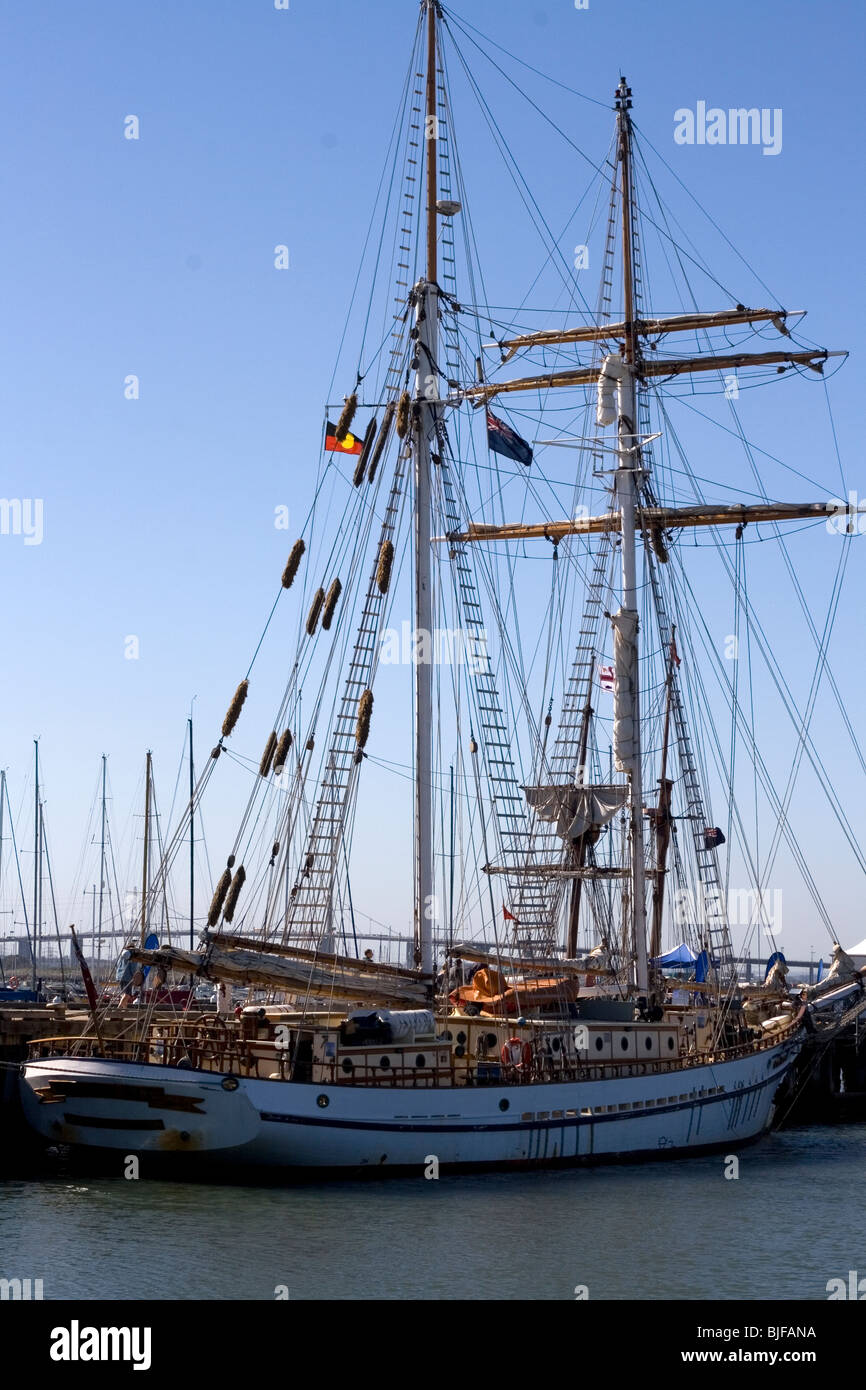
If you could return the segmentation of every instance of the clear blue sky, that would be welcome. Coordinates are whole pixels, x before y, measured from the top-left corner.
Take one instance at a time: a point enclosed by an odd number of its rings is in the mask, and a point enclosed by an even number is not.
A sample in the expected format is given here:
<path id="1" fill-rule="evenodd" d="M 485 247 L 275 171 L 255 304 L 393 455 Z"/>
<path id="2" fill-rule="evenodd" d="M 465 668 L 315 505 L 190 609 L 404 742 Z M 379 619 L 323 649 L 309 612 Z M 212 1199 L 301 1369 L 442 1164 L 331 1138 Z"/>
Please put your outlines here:
<path id="1" fill-rule="evenodd" d="M 207 0 L 14 4 L 0 5 L 0 240 L 3 286 L 0 342 L 1 496 L 44 499 L 44 542 L 0 536 L 2 684 L 0 688 L 0 765 L 7 767 L 13 806 L 27 813 L 33 737 L 40 736 L 60 912 L 81 915 L 70 896 L 102 752 L 108 753 L 118 828 L 128 821 L 146 748 L 154 749 L 162 804 L 169 802 L 193 695 L 200 755 L 210 747 L 235 684 L 246 668 L 286 557 L 286 534 L 273 526 L 274 507 L 286 503 L 300 520 L 309 505 L 325 399 L 417 17 L 415 0 L 293 0 L 287 12 L 264 0 Z M 855 353 L 829 387 L 848 481 L 862 492 L 863 116 L 856 85 L 864 57 L 864 9 L 854 1 L 769 0 L 703 7 L 690 0 L 591 0 L 586 12 L 570 4 L 460 0 L 456 12 L 533 65 L 608 106 L 621 69 L 635 88 L 637 123 L 786 306 L 809 308 L 809 337 Z M 457 137 L 480 194 L 473 203 L 492 301 L 518 304 L 537 267 L 520 261 L 527 234 L 509 227 L 505 195 L 478 111 L 467 100 L 456 112 Z M 751 399 L 742 408 L 752 438 L 834 491 L 838 477 L 822 387 L 787 383 L 763 417 Z M 553 227 L 561 227 L 587 179 L 587 165 L 530 125 L 477 53 L 471 59 Z M 681 147 L 673 142 L 674 111 L 703 101 L 709 106 L 782 108 L 784 148 L 775 158 L 755 148 Z M 850 942 L 863 935 L 862 881 L 817 801 L 814 826 L 801 816 L 799 832 L 814 836 L 823 889 Z M 855 552 L 831 657 L 852 715 L 863 735 L 862 550 Z M 525 75 L 533 94 L 595 161 L 604 158 L 612 114 Z M 678 210 L 708 253 L 720 256 L 719 280 L 754 300 L 768 296 L 681 195 Z M 827 739 L 828 766 L 863 834 L 863 785 L 842 740 Z M 789 950 L 825 949 L 826 940 L 798 905 Z M 377 905 L 363 878 L 355 890 L 371 912 L 399 924 L 396 900 Z M 769 492 L 791 498 L 814 491 L 778 472 L 768 476 Z M 216 805 L 212 857 L 219 860 L 233 808 Z M 823 618 L 832 565 L 817 565 L 816 617 Z M 696 471 L 721 478 L 727 456 L 719 442 Z M 781 656 L 797 672 L 797 639 L 784 628 Z M 291 269 L 275 271 L 272 253 L 279 242 L 290 247 Z M 124 139 L 124 117 L 140 118 L 140 140 Z M 140 379 L 140 400 L 123 399 L 128 374 Z M 805 544 L 795 551 L 807 580 L 813 563 Z M 124 641 L 139 638 L 140 659 L 124 659 Z"/>

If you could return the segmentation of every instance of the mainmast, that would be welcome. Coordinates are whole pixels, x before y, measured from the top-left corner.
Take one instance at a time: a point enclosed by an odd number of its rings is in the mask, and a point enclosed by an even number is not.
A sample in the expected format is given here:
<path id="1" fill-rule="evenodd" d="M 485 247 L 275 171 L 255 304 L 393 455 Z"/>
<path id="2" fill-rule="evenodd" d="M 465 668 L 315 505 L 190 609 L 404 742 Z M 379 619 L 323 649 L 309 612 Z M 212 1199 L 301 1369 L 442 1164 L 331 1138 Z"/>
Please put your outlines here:
<path id="1" fill-rule="evenodd" d="M 149 862 L 150 818 L 152 774 L 152 754 L 148 750 L 146 758 L 145 813 L 142 876 L 142 901 L 140 939 L 143 948 L 148 935 L 148 911 Z"/>
<path id="2" fill-rule="evenodd" d="M 622 212 L 622 253 L 625 321 L 623 362 L 619 393 L 618 428 L 618 465 L 615 472 L 614 499 L 620 514 L 622 583 L 621 618 L 616 634 L 628 652 L 617 665 L 617 679 L 625 716 L 631 727 L 628 753 L 623 766 L 630 781 L 630 804 L 631 912 L 636 986 L 644 992 L 648 987 L 640 722 L 638 630 L 639 626 L 636 562 L 636 532 L 637 478 L 642 465 L 637 431 L 636 386 L 640 371 L 634 296 L 631 166 L 631 93 L 623 77 L 616 92 L 616 102 Z M 627 675 L 620 669 L 627 664 Z"/>
<path id="3" fill-rule="evenodd" d="M 431 455 L 435 447 L 439 386 L 437 367 L 438 327 L 437 242 L 437 160 L 436 65 L 437 61 L 436 0 L 426 0 L 427 56 L 425 130 L 427 215 L 426 222 L 426 277 L 413 288 L 415 345 L 413 399 L 414 408 L 415 554 L 415 916 L 416 962 L 423 973 L 433 975 L 434 890 L 432 765 L 433 759 L 433 683 L 432 650 L 433 611 L 431 549 L 432 522 Z"/>

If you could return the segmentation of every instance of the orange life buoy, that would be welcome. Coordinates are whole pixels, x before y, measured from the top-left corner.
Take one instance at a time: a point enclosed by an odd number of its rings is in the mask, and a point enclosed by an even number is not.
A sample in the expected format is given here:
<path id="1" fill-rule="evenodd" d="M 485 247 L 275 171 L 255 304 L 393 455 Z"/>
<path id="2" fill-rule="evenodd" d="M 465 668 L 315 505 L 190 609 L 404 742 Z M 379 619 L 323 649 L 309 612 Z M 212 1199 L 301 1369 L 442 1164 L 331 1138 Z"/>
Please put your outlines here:
<path id="1" fill-rule="evenodd" d="M 502 1046 L 500 1056 L 503 1064 L 517 1068 L 528 1067 L 532 1060 L 532 1048 L 530 1043 L 522 1042 L 520 1038 L 512 1037 Z"/>

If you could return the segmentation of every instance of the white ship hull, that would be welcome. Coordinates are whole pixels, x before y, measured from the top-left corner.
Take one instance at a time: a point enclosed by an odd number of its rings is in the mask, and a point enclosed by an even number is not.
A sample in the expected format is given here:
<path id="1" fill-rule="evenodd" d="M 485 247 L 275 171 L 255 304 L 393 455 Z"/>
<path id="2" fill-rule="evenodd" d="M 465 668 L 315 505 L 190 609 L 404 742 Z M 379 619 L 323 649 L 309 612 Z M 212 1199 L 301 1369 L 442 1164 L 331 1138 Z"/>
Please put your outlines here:
<path id="1" fill-rule="evenodd" d="M 76 1147 L 158 1155 L 189 1154 L 192 1161 L 293 1170 L 423 1172 L 434 1156 L 440 1168 L 573 1164 L 658 1157 L 731 1147 L 758 1138 L 772 1122 L 775 1096 L 801 1045 L 796 1037 L 747 1056 L 651 1074 L 575 1082 L 422 1088 L 308 1084 L 229 1077 L 162 1066 L 100 1059 L 58 1058 L 29 1062 L 23 1069 L 23 1105 L 30 1124 L 47 1140 Z"/>

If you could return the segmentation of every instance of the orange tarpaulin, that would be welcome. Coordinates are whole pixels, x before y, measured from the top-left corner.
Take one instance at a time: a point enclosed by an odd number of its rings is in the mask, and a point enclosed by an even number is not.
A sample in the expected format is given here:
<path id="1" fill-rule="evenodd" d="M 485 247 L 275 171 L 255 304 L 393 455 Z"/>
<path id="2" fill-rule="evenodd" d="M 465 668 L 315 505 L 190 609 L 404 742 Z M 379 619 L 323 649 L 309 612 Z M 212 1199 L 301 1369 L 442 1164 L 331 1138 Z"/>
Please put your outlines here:
<path id="1" fill-rule="evenodd" d="M 547 1003 L 561 1003 L 575 1000 L 579 993 L 579 983 L 575 978 L 559 977 L 516 981 L 509 986 L 499 971 L 489 967 L 476 972 L 471 984 L 459 987 L 449 997 L 451 1002 L 458 1006 L 469 1004 L 480 1005 L 483 1013 L 508 1014 L 517 1014 Z"/>

